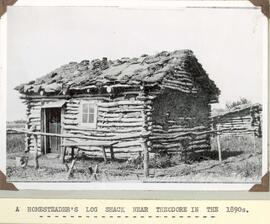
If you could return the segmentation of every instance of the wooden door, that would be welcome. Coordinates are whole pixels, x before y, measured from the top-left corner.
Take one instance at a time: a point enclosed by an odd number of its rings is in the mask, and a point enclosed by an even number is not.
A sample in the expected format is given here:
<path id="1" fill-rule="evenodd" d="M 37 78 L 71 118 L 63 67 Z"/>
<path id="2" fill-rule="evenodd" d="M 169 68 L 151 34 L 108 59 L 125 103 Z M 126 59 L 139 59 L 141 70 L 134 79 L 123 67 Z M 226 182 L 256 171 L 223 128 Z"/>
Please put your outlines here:
<path id="1" fill-rule="evenodd" d="M 61 108 L 45 108 L 45 132 L 50 133 L 55 133 L 60 134 L 61 132 Z M 62 138 L 58 137 L 47 136 L 45 140 L 45 145 L 44 143 L 45 149 L 45 153 L 51 153 L 49 152 L 56 153 L 60 153 L 61 149 L 60 150 L 61 139 Z"/>

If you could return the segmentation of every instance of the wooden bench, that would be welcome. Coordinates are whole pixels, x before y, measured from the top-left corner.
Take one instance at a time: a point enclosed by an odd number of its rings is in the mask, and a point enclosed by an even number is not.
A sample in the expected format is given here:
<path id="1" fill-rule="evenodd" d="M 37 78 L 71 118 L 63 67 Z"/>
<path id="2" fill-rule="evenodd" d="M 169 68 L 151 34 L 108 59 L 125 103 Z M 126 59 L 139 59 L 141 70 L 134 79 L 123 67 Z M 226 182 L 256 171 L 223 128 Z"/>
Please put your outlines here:
<path id="1" fill-rule="evenodd" d="M 107 158 L 105 149 L 108 148 L 110 149 L 111 159 L 114 160 L 113 144 L 114 145 L 118 143 L 117 141 L 112 142 L 110 141 L 88 141 L 90 142 L 82 143 L 65 143 L 60 146 L 63 148 L 62 153 L 62 162 L 67 166 L 68 172 L 67 176 L 68 178 L 71 174 L 78 156 L 79 151 L 91 151 L 91 149 L 83 149 L 79 147 L 100 147 L 102 151 L 105 164 L 106 162 L 107 164 Z M 71 155 L 72 161 L 70 167 L 68 167 L 68 166 L 65 162 L 66 151 L 68 147 L 71 148 Z M 77 155 L 74 155 L 74 149 L 77 148 Z"/>
<path id="2" fill-rule="evenodd" d="M 107 158 L 105 149 L 108 148 L 110 149 L 111 159 L 114 160 L 113 144 L 114 145 L 118 143 L 117 141 L 88 141 L 90 142 L 82 143 L 65 143 L 60 146 L 63 147 L 62 154 L 62 161 L 64 164 L 65 160 L 66 151 L 68 147 L 71 148 L 71 154 L 72 160 L 74 157 L 74 149 L 77 148 L 81 151 L 91 151 L 91 149 L 83 149 L 79 147 L 100 147 L 102 151 L 105 163 L 107 162 Z"/>

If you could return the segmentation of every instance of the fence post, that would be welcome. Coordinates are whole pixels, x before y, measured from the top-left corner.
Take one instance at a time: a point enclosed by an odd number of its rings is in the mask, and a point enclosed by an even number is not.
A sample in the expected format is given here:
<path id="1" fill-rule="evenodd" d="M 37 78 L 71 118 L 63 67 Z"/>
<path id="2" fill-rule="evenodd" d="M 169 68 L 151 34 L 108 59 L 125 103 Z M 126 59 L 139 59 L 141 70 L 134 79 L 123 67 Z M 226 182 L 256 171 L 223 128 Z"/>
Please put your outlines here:
<path id="1" fill-rule="evenodd" d="M 220 140 L 220 131 L 219 133 L 220 128 L 218 124 L 217 126 L 217 139 L 218 153 L 220 163 L 222 160 L 222 154 Z"/>
<path id="2" fill-rule="evenodd" d="M 34 143 L 35 155 L 35 168 L 38 169 L 39 168 L 38 155 L 38 139 L 37 141 L 38 137 L 37 139 L 37 134 L 33 134 L 34 139 Z"/>
<path id="3" fill-rule="evenodd" d="M 253 143 L 254 153 L 256 153 L 256 140 L 255 129 L 253 132 Z"/>
<path id="4" fill-rule="evenodd" d="M 143 151 L 144 155 L 143 153 L 144 157 L 142 158 L 144 159 L 143 163 L 144 167 L 144 176 L 145 178 L 149 176 L 149 153 L 147 148 L 146 139 L 142 137 L 141 138 L 141 144 Z"/>

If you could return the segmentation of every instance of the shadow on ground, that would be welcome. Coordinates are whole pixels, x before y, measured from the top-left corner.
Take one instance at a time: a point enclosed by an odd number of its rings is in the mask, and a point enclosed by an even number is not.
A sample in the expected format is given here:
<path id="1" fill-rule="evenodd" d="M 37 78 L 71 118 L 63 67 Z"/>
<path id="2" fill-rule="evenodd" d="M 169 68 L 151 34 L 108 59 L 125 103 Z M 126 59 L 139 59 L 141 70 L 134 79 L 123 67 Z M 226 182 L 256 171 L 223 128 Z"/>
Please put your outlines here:
<path id="1" fill-rule="evenodd" d="M 211 160 L 219 160 L 218 151 L 206 151 L 204 152 L 195 152 L 190 154 L 189 158 L 193 161 Z M 244 151 L 235 151 L 226 150 L 222 151 L 222 159 L 225 160 L 230 157 L 234 157 L 240 155 L 244 153 Z"/>

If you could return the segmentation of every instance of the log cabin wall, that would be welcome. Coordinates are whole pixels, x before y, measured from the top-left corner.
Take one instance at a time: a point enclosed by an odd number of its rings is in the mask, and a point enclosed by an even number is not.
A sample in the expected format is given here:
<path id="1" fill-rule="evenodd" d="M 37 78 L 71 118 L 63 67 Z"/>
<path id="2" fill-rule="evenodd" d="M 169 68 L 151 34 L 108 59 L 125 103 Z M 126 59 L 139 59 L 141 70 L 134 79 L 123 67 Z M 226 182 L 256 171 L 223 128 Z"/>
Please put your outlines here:
<path id="1" fill-rule="evenodd" d="M 144 114 L 148 107 L 144 101 L 138 100 L 136 98 L 128 99 L 122 97 L 111 99 L 107 98 L 76 98 L 72 99 L 66 104 L 63 124 L 64 132 L 76 135 L 91 136 L 95 140 L 106 141 L 114 139 L 120 142 L 114 146 L 114 153 L 129 152 L 133 152 L 142 151 L 139 137 L 126 138 L 131 134 L 139 134 L 142 132 L 145 125 Z M 90 128 L 80 122 L 79 117 L 80 111 L 80 101 L 96 101 L 97 107 L 97 121 L 96 128 Z M 84 140 L 80 139 L 76 140 L 72 139 L 73 142 L 83 142 Z M 72 140 L 66 139 L 67 142 Z M 120 139 L 124 137 L 127 139 Z"/>
<path id="2" fill-rule="evenodd" d="M 226 131 L 223 133 L 233 133 L 240 134 L 238 133 L 248 132 L 252 133 L 251 129 L 257 129 L 258 132 L 262 132 L 258 129 L 261 129 L 261 111 L 259 110 L 257 111 L 250 108 L 247 108 L 233 113 L 229 113 L 222 115 L 213 117 L 212 121 L 213 125 L 213 129 L 217 129 L 217 125 L 220 129 L 226 129 L 230 128 L 231 130 Z M 244 129 L 244 128 L 249 130 L 237 130 L 241 128 Z M 261 135 L 261 133 L 258 133 L 258 135 Z"/>
<path id="3" fill-rule="evenodd" d="M 113 139 L 119 141 L 119 142 L 114 148 L 115 153 L 128 152 L 135 152 L 142 151 L 141 146 L 140 137 L 129 137 L 129 135 L 139 134 L 143 131 L 151 130 L 151 119 L 152 101 L 146 97 L 140 98 L 135 96 L 129 97 L 117 97 L 113 99 L 106 97 L 76 97 L 68 99 L 62 109 L 61 122 L 62 134 L 69 134 L 92 137 L 94 141 L 109 141 Z M 32 129 L 35 125 L 36 131 L 41 131 L 41 124 L 42 120 L 41 115 L 41 108 L 44 103 L 59 101 L 61 99 L 49 98 L 50 97 L 41 99 L 39 98 L 29 100 L 25 100 L 27 107 L 27 129 Z M 89 127 L 81 122 L 81 102 L 94 102 L 97 106 L 97 118 L 96 127 L 94 128 Z M 26 136 L 26 150 L 34 151 L 34 141 L 33 137 Z M 76 139 L 65 139 L 66 143 L 70 142 L 77 143 L 90 140 Z M 38 135 L 38 148 L 41 154 L 41 139 Z M 94 152 L 100 150 L 96 149 Z"/>
<path id="4" fill-rule="evenodd" d="M 209 118 L 211 109 L 208 98 L 206 96 L 200 95 L 200 97 L 197 95 L 186 94 L 178 91 L 168 90 L 162 94 L 154 100 L 153 107 L 153 135 L 152 133 L 153 149 L 155 151 L 161 150 L 165 150 L 168 152 L 175 152 L 181 150 L 181 146 L 179 140 L 173 138 L 174 135 L 192 131 L 193 132 L 200 132 L 210 130 L 210 122 Z M 189 143 L 189 150 L 206 150 L 210 149 L 210 139 L 209 135 L 203 135 L 197 136 L 194 140 Z"/>
<path id="5" fill-rule="evenodd" d="M 181 148 L 179 141 L 171 138 L 176 134 L 192 131 L 199 132 L 209 130 L 210 126 L 209 122 L 210 108 L 209 102 L 207 96 L 201 97 L 183 93 L 176 90 L 167 90 L 156 96 L 145 96 L 117 97 L 113 98 L 107 97 L 83 96 L 85 97 L 76 96 L 67 100 L 63 107 L 61 119 L 62 127 L 62 133 L 86 136 L 91 136 L 94 140 L 107 141 L 112 139 L 120 141 L 114 147 L 115 153 L 142 151 L 141 145 L 139 137 L 125 138 L 131 134 L 139 134 L 143 131 L 151 131 L 152 135 L 148 144 L 149 150 L 154 152 L 158 150 L 177 151 Z M 41 131 L 41 108 L 44 103 L 58 101 L 59 99 L 49 98 L 25 100 L 27 106 L 27 128 L 30 129 L 35 125 L 37 131 Z M 97 107 L 97 121 L 95 129 L 81 123 L 81 109 L 80 104 L 87 101 L 96 103 Z M 189 149 L 196 150 L 203 150 L 211 148 L 208 134 L 196 137 L 190 144 Z M 27 150 L 34 150 L 33 137 L 26 137 Z M 65 139 L 66 142 L 82 142 L 85 140 L 79 139 Z M 38 135 L 38 148 L 41 153 L 41 139 Z M 165 116 L 169 110 L 170 116 Z"/>
<path id="6" fill-rule="evenodd" d="M 245 127 L 246 128 L 250 128 L 251 126 L 251 117 L 248 110 L 244 111 L 241 111 L 237 113 L 231 114 L 226 115 L 221 117 L 216 120 L 216 124 L 214 125 L 218 125 L 221 129 L 230 128 L 237 128 L 241 127 L 241 128 Z"/>

